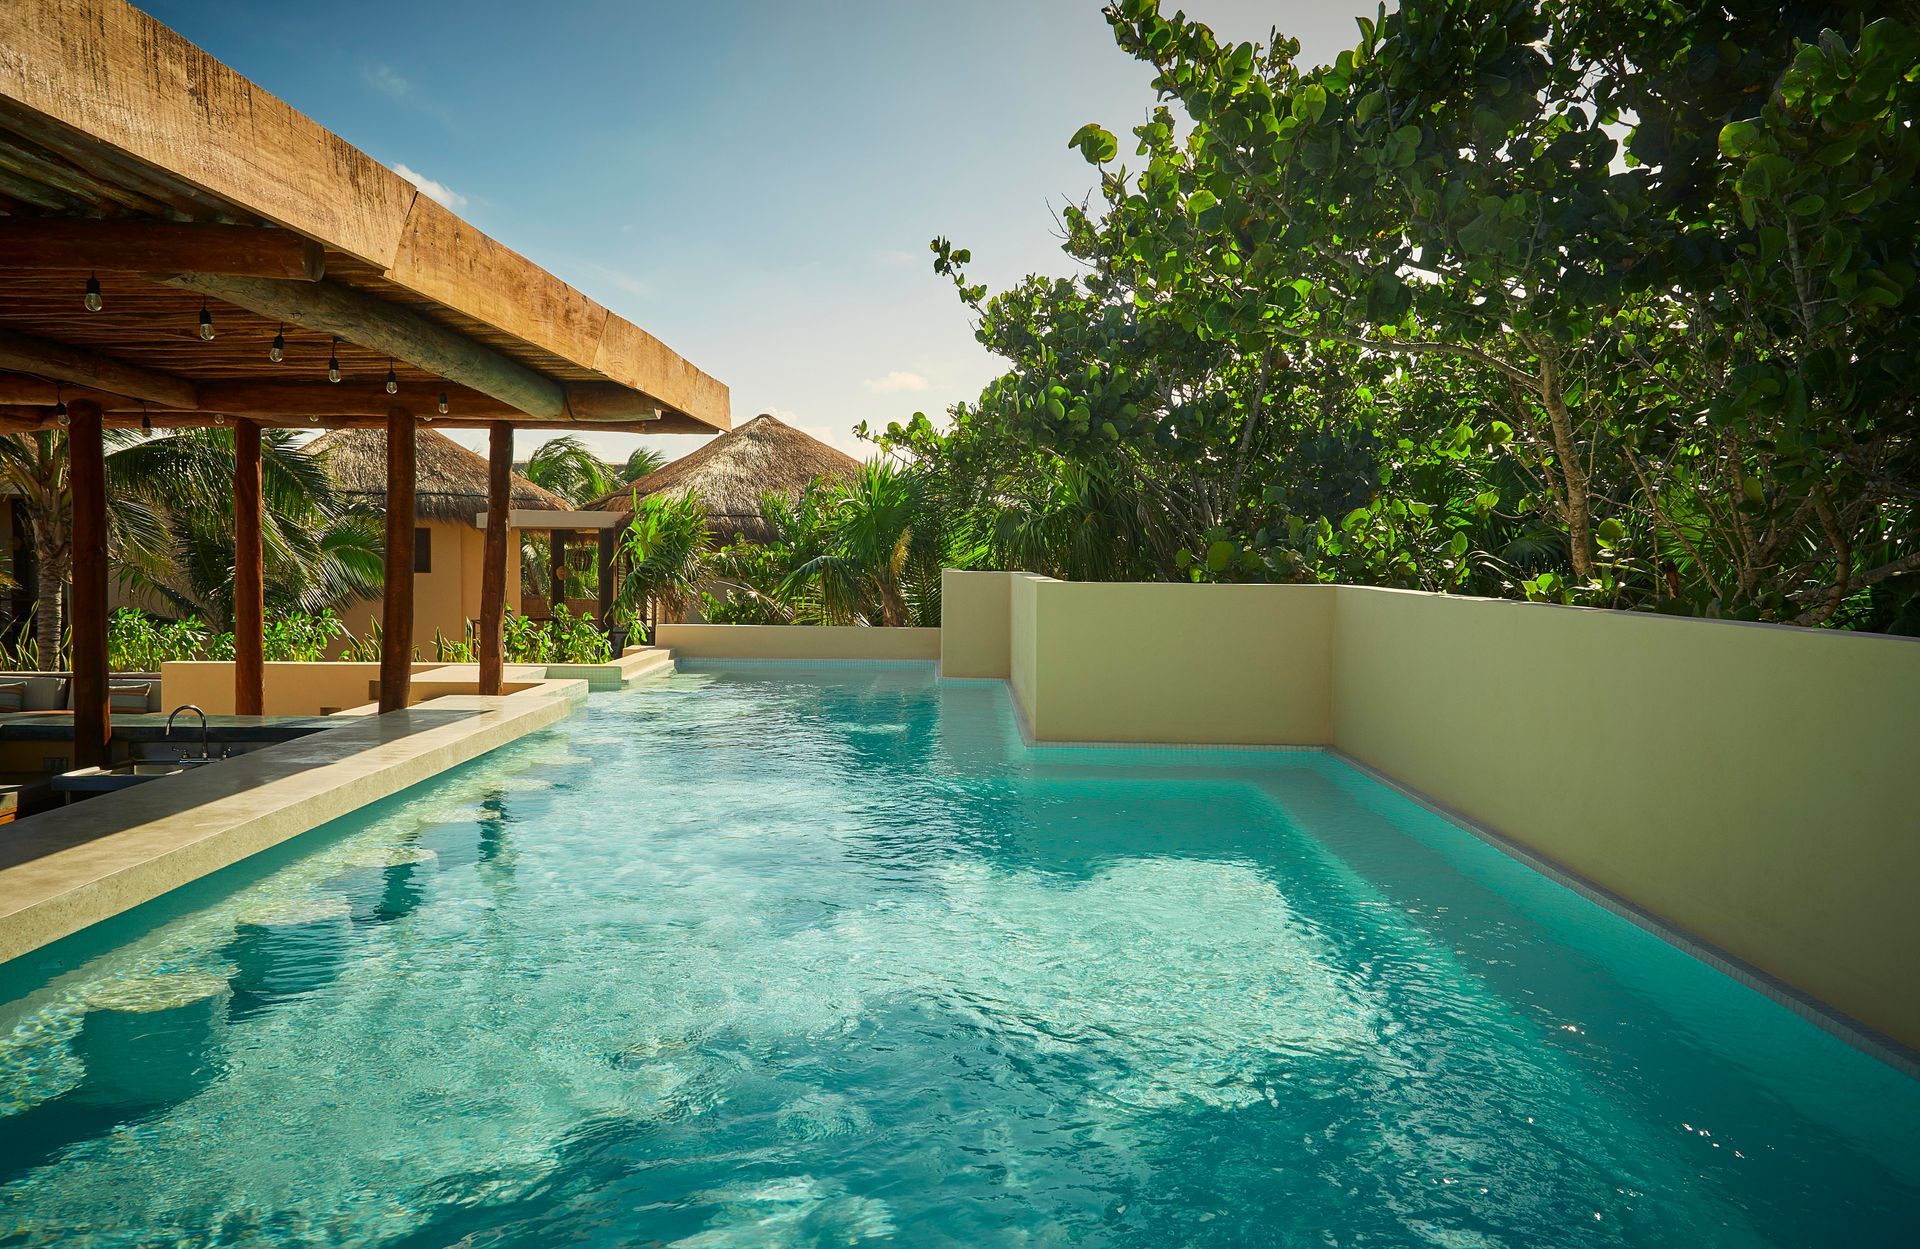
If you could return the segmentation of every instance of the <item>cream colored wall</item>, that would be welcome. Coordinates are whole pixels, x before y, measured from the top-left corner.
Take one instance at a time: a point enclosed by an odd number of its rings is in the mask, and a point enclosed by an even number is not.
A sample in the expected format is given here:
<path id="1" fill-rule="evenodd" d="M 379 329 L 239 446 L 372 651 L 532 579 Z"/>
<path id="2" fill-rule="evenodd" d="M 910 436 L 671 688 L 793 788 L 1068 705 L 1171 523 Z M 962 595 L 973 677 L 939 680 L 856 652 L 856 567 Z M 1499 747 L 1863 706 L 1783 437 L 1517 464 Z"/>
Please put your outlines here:
<path id="1" fill-rule="evenodd" d="M 484 567 L 484 532 L 469 523 L 435 520 L 424 523 L 432 534 L 432 571 L 414 576 L 414 646 L 423 660 L 433 661 L 436 631 L 454 643 L 464 638 L 467 622 L 479 617 Z M 382 602 L 378 597 L 336 609 L 356 638 L 365 639 L 381 618 Z M 516 599 L 520 579 L 519 534 L 510 530 L 508 544 L 507 597 L 509 608 L 519 609 Z M 335 647 L 336 656 L 344 647 Z"/>
<path id="2" fill-rule="evenodd" d="M 1345 752 L 1908 1045 L 1920 1042 L 1920 640 L 1351 588 L 1341 589 L 1335 653 L 1335 743 Z"/>
<path id="3" fill-rule="evenodd" d="M 1072 583 L 1028 577 L 1034 608 L 1016 614 L 1015 633 L 1032 633 L 1020 651 L 1027 720 L 1036 740 L 1293 745 L 1319 745 L 1331 740 L 1331 658 L 1334 588 L 1321 586 Z"/>
<path id="4" fill-rule="evenodd" d="M 940 658 L 941 630 L 934 628 L 879 628 L 859 627 L 660 624 L 656 643 L 679 658 L 722 658 L 807 660 L 934 661 Z"/>
<path id="5" fill-rule="evenodd" d="M 1011 690 L 1037 740 L 1328 744 L 1904 1044 L 1920 1046 L 1920 641 L 1352 587 L 1072 584 L 1002 573 L 1009 599 L 1005 665 Z M 949 581 L 943 607 L 951 627 L 995 610 L 990 580 Z"/>
<path id="6" fill-rule="evenodd" d="M 302 716 L 361 706 L 372 700 L 371 685 L 378 680 L 380 664 L 348 662 L 275 662 L 264 665 L 264 714 L 272 716 Z M 185 704 L 196 704 L 210 715 L 233 715 L 235 706 L 233 664 L 227 661 L 190 661 L 164 663 L 161 676 L 161 702 L 167 710 Z M 416 676 L 440 666 L 429 662 L 412 665 Z"/>
<path id="7" fill-rule="evenodd" d="M 1009 674 L 1010 577 L 1003 573 L 944 570 L 942 576 L 942 597 L 943 609 L 940 657 L 941 676 L 956 678 L 1007 678 Z"/>

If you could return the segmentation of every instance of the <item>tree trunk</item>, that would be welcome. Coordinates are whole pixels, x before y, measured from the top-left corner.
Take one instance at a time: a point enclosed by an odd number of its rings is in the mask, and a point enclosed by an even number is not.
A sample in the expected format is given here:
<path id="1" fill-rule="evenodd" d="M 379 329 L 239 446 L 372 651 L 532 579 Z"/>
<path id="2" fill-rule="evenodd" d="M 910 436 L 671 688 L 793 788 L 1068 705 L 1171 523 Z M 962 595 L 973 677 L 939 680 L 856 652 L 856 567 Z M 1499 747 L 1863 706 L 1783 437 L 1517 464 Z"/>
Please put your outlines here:
<path id="1" fill-rule="evenodd" d="M 48 518 L 35 517 L 33 526 L 36 549 L 37 581 L 37 603 L 35 611 L 36 664 L 42 670 L 56 670 L 60 667 L 59 654 L 63 625 L 62 601 L 66 586 L 70 553 L 64 527 Z"/>
<path id="2" fill-rule="evenodd" d="M 60 600 L 67 590 L 67 569 L 64 562 L 50 551 L 40 551 L 37 562 L 40 566 L 40 597 L 33 621 L 33 640 L 40 653 L 34 662 L 42 672 L 51 672 L 60 666 Z"/>
<path id="3" fill-rule="evenodd" d="M 1549 420 L 1558 472 L 1563 484 L 1565 517 L 1569 532 L 1569 553 L 1575 575 L 1583 583 L 1591 582 L 1595 575 L 1592 549 L 1588 478 L 1580 462 L 1580 449 L 1574 436 L 1571 418 L 1565 405 L 1557 357 L 1544 351 L 1541 355 L 1540 392 Z"/>

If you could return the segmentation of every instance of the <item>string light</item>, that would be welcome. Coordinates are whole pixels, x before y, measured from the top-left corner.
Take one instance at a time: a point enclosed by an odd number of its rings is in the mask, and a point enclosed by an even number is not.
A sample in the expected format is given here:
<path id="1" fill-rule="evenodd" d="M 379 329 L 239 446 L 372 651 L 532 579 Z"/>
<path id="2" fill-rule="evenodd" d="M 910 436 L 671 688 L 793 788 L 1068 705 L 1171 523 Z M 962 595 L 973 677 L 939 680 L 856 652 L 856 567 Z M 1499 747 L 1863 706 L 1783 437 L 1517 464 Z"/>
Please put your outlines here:
<path id="1" fill-rule="evenodd" d="M 83 304 L 89 312 L 101 312 L 104 306 L 102 291 L 96 274 L 90 274 L 86 284 Z"/>
<path id="2" fill-rule="evenodd" d="M 385 391 L 389 394 L 397 394 L 399 388 L 393 360 L 390 356 L 389 368 L 385 381 Z"/>
<path id="3" fill-rule="evenodd" d="M 209 341 L 213 340 L 215 336 L 213 322 L 206 299 L 203 296 L 203 305 L 199 317 L 199 336 L 202 340 Z"/>
<path id="4" fill-rule="evenodd" d="M 149 434 L 153 433 L 153 424 L 147 407 L 147 403 L 143 400 L 141 404 L 142 411 L 141 424 L 143 432 Z"/>
<path id="5" fill-rule="evenodd" d="M 284 324 L 278 328 L 267 355 L 271 362 L 278 363 L 283 362 L 285 350 Z"/>
<path id="6" fill-rule="evenodd" d="M 437 414 L 446 415 L 449 411 L 448 394 L 443 391 L 439 393 L 436 408 Z"/>
<path id="7" fill-rule="evenodd" d="M 67 425 L 69 420 L 68 407 L 64 401 L 60 384 L 56 382 L 56 403 L 54 407 L 54 415 L 57 423 L 63 427 Z"/>
<path id="8" fill-rule="evenodd" d="M 328 363 L 328 381 L 336 383 L 340 382 L 342 377 L 340 365 L 337 355 L 337 349 L 340 339 L 336 334 L 333 338 Z"/>

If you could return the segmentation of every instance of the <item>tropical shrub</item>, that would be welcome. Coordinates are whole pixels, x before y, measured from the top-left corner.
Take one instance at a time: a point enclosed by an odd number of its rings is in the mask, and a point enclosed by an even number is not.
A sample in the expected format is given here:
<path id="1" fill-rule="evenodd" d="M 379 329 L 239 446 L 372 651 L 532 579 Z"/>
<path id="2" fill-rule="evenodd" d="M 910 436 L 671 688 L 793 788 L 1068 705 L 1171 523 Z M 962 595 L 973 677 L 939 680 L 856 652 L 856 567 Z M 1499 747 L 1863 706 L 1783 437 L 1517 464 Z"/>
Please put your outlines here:
<path id="1" fill-rule="evenodd" d="M 330 608 L 314 613 L 298 612 L 270 615 L 263 626 L 263 652 L 268 662 L 315 662 L 326 658 L 328 650 L 335 640 L 346 635 L 348 631 L 344 624 Z"/>
<path id="2" fill-rule="evenodd" d="M 626 566 L 616 601 L 619 609 L 630 621 L 645 622 L 651 608 L 669 618 L 680 618 L 696 598 L 711 545 L 705 505 L 694 491 L 678 496 L 652 495 L 634 499 L 632 518 L 620 538 L 617 558 Z"/>

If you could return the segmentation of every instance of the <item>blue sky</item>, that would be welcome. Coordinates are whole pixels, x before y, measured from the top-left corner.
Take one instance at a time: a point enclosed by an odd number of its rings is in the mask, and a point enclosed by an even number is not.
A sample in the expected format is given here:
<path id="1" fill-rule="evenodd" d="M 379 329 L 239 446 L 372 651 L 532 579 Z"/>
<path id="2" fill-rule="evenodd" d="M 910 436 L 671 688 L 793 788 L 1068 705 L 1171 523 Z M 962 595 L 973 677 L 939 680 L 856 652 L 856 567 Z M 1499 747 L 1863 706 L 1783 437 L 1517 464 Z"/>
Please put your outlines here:
<path id="1" fill-rule="evenodd" d="M 859 454 L 851 429 L 969 400 L 997 371 L 947 284 L 931 274 L 927 240 L 942 234 L 973 250 L 976 276 L 996 289 L 1028 272 L 1066 273 L 1049 208 L 1085 196 L 1096 178 L 1065 141 L 1082 122 L 1099 121 L 1122 134 L 1151 108 L 1150 73 L 1115 47 L 1095 0 L 832 0 L 806 5 L 738 0 L 549 3 L 343 2 L 326 5 L 261 5 L 253 0 L 135 0 L 159 19 L 383 162 L 427 183 L 472 222 L 651 332 L 730 386 L 736 423 L 764 410 Z M 1263 39 L 1273 25 L 1302 40 L 1306 57 L 1326 61 L 1356 40 L 1354 0 L 1185 0 L 1222 38 Z M 601 454 L 622 458 L 639 439 L 612 434 L 592 439 Z M 699 445 L 688 437 L 649 440 L 675 457 Z"/>

